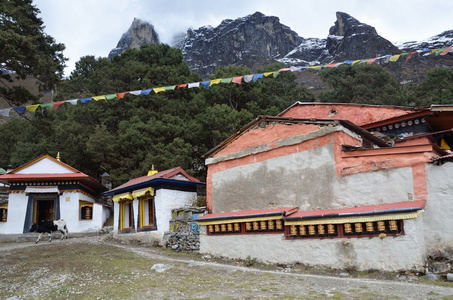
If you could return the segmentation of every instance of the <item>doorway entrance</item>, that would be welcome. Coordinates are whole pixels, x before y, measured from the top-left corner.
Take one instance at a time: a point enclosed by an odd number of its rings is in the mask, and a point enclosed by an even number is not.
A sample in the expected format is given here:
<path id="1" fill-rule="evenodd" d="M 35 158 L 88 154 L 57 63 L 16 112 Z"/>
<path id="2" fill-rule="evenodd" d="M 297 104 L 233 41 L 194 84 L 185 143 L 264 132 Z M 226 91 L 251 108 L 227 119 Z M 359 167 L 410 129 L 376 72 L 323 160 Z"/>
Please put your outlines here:
<path id="1" fill-rule="evenodd" d="M 34 222 L 37 222 L 36 223 L 42 220 L 55 220 L 55 200 L 53 199 L 38 199 L 35 201 L 35 205 Z"/>

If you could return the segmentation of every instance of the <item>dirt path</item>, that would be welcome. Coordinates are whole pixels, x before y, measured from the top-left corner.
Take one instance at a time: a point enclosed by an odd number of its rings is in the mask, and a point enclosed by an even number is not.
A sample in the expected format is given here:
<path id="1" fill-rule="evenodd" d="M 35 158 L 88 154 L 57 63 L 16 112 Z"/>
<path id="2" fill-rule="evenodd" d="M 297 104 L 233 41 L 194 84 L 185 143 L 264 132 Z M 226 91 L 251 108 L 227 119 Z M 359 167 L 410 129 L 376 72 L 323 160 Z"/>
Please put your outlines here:
<path id="1" fill-rule="evenodd" d="M 36 299 L 54 298 L 59 299 L 107 299 L 111 298 L 124 299 L 184 299 L 188 298 L 221 299 L 413 299 L 453 299 L 453 287 L 432 285 L 402 281 L 380 280 L 358 278 L 325 276 L 295 273 L 291 269 L 267 270 L 242 266 L 232 262 L 227 264 L 215 262 L 197 255 L 181 255 L 154 248 L 108 242 L 105 237 L 72 238 L 64 241 L 41 242 L 37 245 L 30 243 L 16 243 L 0 244 L 1 261 L 0 272 L 0 299 L 26 299 L 32 297 Z M 68 262 L 68 258 L 61 258 L 60 267 L 50 267 L 48 261 L 41 257 L 50 251 L 65 252 L 74 261 Z M 161 273 L 154 272 L 150 267 L 157 264 L 170 268 Z M 34 280 L 43 275 L 48 276 L 50 281 L 40 281 Z M 50 262 L 57 260 L 49 255 Z M 61 273 L 57 277 L 52 277 L 54 273 Z M 74 282 L 78 282 L 81 286 L 74 286 Z M 85 261 L 87 266 L 82 266 Z"/>

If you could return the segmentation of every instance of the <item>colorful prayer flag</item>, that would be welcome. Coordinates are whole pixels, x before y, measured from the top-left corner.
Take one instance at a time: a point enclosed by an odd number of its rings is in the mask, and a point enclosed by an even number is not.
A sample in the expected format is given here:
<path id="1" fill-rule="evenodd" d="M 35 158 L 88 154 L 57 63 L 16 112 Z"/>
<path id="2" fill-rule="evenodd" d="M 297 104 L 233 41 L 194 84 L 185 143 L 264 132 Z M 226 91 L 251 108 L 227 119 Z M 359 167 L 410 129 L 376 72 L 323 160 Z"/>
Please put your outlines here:
<path id="1" fill-rule="evenodd" d="M 100 95 L 102 96 L 97 96 L 91 98 L 96 101 L 102 100 L 106 100 L 105 95 Z"/>
<path id="2" fill-rule="evenodd" d="M 13 107 L 13 108 L 16 112 L 20 114 L 24 114 L 26 110 L 25 106 L 21 106 L 23 107 Z"/>
<path id="3" fill-rule="evenodd" d="M 244 77 L 244 81 L 247 83 L 251 81 L 252 80 L 254 75 L 245 75 Z"/>
<path id="4" fill-rule="evenodd" d="M 188 88 L 195 88 L 195 87 L 199 88 L 200 82 L 196 82 L 194 83 L 190 83 L 188 84 Z"/>
<path id="5" fill-rule="evenodd" d="M 123 92 L 121 93 L 117 93 L 116 96 L 119 100 L 123 98 L 124 98 L 125 94 L 130 93 L 128 92 Z"/>
<path id="6" fill-rule="evenodd" d="M 213 79 L 215 80 L 211 80 L 209 86 L 211 86 L 215 84 L 219 84 L 220 83 L 222 79 Z"/>
<path id="7" fill-rule="evenodd" d="M 153 89 L 156 94 L 160 92 L 165 92 L 165 87 L 158 87 L 160 88 L 155 88 Z"/>
<path id="8" fill-rule="evenodd" d="M 78 99 L 74 99 L 70 100 L 66 100 L 66 102 L 72 104 L 73 105 L 77 105 L 77 103 Z"/>
<path id="9" fill-rule="evenodd" d="M 176 89 L 176 85 L 171 85 L 173 86 L 167 86 L 165 87 L 165 91 L 169 91 L 174 90 Z"/>
<path id="10" fill-rule="evenodd" d="M 210 82 L 211 81 L 205 81 L 200 83 L 203 84 L 207 90 L 209 90 Z"/>
<path id="11" fill-rule="evenodd" d="M 233 77 L 229 77 L 231 78 L 223 78 L 221 81 L 221 83 L 231 83 L 233 79 Z"/>
<path id="12" fill-rule="evenodd" d="M 185 88 L 189 85 L 187 83 L 185 84 L 181 84 L 177 85 L 177 89 L 184 88 Z"/>
<path id="13" fill-rule="evenodd" d="M 232 80 L 233 83 L 240 84 L 242 83 L 242 78 L 245 76 L 237 76 L 239 77 L 234 77 Z"/>
<path id="14" fill-rule="evenodd" d="M 253 80 L 255 83 L 258 79 L 263 78 L 264 74 L 262 73 L 258 74 L 256 74 L 253 76 Z"/>
<path id="15" fill-rule="evenodd" d="M 53 105 L 55 109 L 56 111 L 60 105 L 66 102 L 67 101 L 56 101 L 58 102 L 53 102 Z"/>
<path id="16" fill-rule="evenodd" d="M 390 61 L 395 62 L 398 60 L 401 55 L 397 54 L 399 55 L 394 55 L 390 57 Z"/>
<path id="17" fill-rule="evenodd" d="M 26 108 L 28 111 L 35 112 L 36 110 L 39 106 L 39 104 L 34 104 L 36 105 L 30 105 L 26 106 Z"/>
<path id="18" fill-rule="evenodd" d="M 107 94 L 109 95 L 105 95 L 106 100 L 112 100 L 118 96 L 115 94 Z"/>
<path id="19" fill-rule="evenodd" d="M 0 109 L 0 115 L 4 116 L 5 117 L 9 117 L 10 110 L 13 108 L 7 108 L 5 109 Z"/>
<path id="20" fill-rule="evenodd" d="M 154 89 L 148 89 L 144 90 L 141 90 L 141 95 L 149 95 L 149 93 Z"/>
<path id="21" fill-rule="evenodd" d="M 453 47 L 453 46 L 451 46 L 446 48 L 445 49 L 442 53 L 439 54 L 442 56 L 443 56 L 450 52 Z"/>

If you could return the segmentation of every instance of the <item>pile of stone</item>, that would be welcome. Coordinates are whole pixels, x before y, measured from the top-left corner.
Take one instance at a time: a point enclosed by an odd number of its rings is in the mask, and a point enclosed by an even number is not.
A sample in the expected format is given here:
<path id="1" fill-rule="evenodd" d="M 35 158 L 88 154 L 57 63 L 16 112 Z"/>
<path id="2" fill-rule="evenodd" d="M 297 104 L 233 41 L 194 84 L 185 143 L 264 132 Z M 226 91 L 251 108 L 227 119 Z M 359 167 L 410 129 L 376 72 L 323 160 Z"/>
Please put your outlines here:
<path id="1" fill-rule="evenodd" d="M 164 247 L 175 251 L 182 252 L 196 253 L 200 251 L 199 232 L 199 226 L 196 221 L 198 217 L 207 213 L 206 208 L 204 207 L 190 207 L 186 208 L 172 210 L 172 220 L 170 220 L 170 231 L 165 232 L 163 239 Z"/>

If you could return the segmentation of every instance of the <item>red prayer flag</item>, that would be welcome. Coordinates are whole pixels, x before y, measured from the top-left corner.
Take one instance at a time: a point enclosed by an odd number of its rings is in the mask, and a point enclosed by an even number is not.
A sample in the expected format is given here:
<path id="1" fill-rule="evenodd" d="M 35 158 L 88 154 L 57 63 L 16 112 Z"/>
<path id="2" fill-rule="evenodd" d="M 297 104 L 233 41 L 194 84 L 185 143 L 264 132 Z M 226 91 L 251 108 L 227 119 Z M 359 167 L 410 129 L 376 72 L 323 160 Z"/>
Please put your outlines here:
<path id="1" fill-rule="evenodd" d="M 440 55 L 444 56 L 445 55 L 450 52 L 450 51 L 453 47 L 453 46 L 449 46 L 451 47 L 447 47 Z"/>
<path id="2" fill-rule="evenodd" d="M 118 99 L 123 99 L 121 98 L 125 97 L 123 96 L 129 92 L 124 92 L 122 93 L 117 93 L 116 96 Z"/>
<path id="3" fill-rule="evenodd" d="M 56 111 L 60 105 L 66 102 L 66 100 L 61 101 L 53 102 L 53 104 Z"/>
<path id="4" fill-rule="evenodd" d="M 377 58 L 372 58 L 374 59 L 370 59 L 366 62 L 367 64 L 371 64 L 377 60 Z"/>
<path id="5" fill-rule="evenodd" d="M 411 52 L 407 58 L 406 61 L 407 62 L 411 57 L 413 55 L 418 52 Z"/>
<path id="6" fill-rule="evenodd" d="M 184 88 L 185 88 L 189 85 L 187 83 L 185 84 L 181 84 L 177 85 L 177 89 Z"/>
<path id="7" fill-rule="evenodd" d="M 238 76 L 240 77 L 234 77 L 232 80 L 232 82 L 237 84 L 241 84 L 243 76 Z"/>

